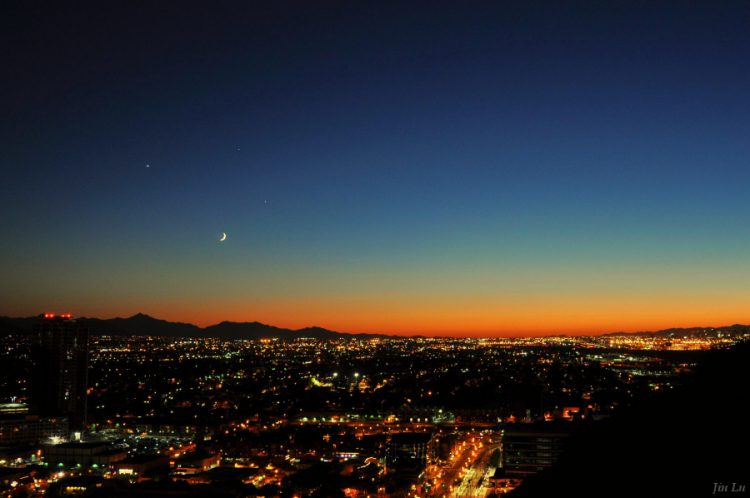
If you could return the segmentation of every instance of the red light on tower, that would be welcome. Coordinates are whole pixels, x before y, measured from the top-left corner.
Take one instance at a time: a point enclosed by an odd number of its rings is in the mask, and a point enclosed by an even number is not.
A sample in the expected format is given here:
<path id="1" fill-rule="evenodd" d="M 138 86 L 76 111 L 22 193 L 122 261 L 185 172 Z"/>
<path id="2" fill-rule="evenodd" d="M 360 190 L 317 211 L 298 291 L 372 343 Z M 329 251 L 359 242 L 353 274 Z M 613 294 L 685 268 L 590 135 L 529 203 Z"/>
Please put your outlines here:
<path id="1" fill-rule="evenodd" d="M 44 313 L 43 316 L 46 319 L 53 319 L 57 318 L 64 319 L 72 319 L 72 314 L 68 313 L 64 314 L 56 315 L 53 313 Z"/>

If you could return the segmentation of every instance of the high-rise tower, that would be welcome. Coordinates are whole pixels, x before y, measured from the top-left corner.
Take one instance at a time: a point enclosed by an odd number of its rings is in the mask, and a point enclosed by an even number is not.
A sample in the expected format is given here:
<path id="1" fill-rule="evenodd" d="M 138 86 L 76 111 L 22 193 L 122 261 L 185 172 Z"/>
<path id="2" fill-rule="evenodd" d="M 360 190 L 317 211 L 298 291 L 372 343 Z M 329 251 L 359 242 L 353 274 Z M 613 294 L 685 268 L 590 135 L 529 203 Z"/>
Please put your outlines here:
<path id="1" fill-rule="evenodd" d="M 71 430 L 82 429 L 86 421 L 86 403 L 88 367 L 88 332 L 83 323 L 72 318 L 70 314 L 64 315 L 44 314 L 34 328 L 38 338 L 35 358 L 36 380 L 33 393 L 37 410 L 41 415 L 52 416 L 65 416 L 69 418 Z"/>

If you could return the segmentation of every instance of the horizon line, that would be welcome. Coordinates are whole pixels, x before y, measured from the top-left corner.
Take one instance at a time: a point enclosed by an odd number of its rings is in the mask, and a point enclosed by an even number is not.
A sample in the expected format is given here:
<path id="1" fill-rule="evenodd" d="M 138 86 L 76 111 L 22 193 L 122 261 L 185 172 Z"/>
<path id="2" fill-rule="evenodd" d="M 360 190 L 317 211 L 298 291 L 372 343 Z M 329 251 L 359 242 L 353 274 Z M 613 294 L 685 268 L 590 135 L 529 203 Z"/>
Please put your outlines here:
<path id="1" fill-rule="evenodd" d="M 678 327 L 670 327 L 653 330 L 636 330 L 632 331 L 622 330 L 591 333 L 575 333 L 553 332 L 534 335 L 511 335 L 507 334 L 479 335 L 469 332 L 462 335 L 452 335 L 457 332 L 440 333 L 431 335 L 424 333 L 368 332 L 340 331 L 317 325 L 311 325 L 299 328 L 286 327 L 270 324 L 256 320 L 248 321 L 240 321 L 222 320 L 218 322 L 203 326 L 188 321 L 173 321 L 157 317 L 141 312 L 137 312 L 129 316 L 114 316 L 107 318 L 81 315 L 76 317 L 70 313 L 56 313 L 44 312 L 29 316 L 5 316 L 10 319 L 26 319 L 58 316 L 70 319 L 79 319 L 111 320 L 118 319 L 125 320 L 140 316 L 168 323 L 188 325 L 203 330 L 226 323 L 233 324 L 255 324 L 295 332 L 311 329 L 319 329 L 339 334 L 355 336 L 359 335 L 386 336 L 396 338 L 443 338 L 470 339 L 529 338 L 562 337 L 595 337 L 609 335 L 623 335 L 654 334 L 669 330 L 722 329 L 737 326 L 747 326 L 749 325 L 737 322 L 728 325 L 712 326 L 698 325 Z"/>

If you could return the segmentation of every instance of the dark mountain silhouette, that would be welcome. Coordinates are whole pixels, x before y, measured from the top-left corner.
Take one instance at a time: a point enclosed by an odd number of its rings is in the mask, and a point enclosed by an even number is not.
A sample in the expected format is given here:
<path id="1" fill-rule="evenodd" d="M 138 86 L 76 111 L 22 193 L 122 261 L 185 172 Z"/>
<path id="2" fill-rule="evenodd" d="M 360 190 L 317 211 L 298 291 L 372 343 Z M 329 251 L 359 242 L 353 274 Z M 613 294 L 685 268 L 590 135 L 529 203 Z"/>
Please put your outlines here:
<path id="1" fill-rule="evenodd" d="M 225 321 L 218 324 L 209 326 L 203 329 L 203 335 L 210 337 L 218 337 L 235 339 L 242 338 L 262 338 L 266 337 L 271 338 L 278 337 L 284 333 L 288 334 L 293 331 L 257 322 L 233 322 Z"/>
<path id="2" fill-rule="evenodd" d="M 139 313 L 128 318 L 101 319 L 97 318 L 80 318 L 86 321 L 90 333 L 94 335 L 185 337 L 201 338 L 206 337 L 232 339 L 254 339 L 267 338 L 290 339 L 306 338 L 327 339 L 342 337 L 388 337 L 380 334 L 352 334 L 328 330 L 320 327 L 311 327 L 295 330 L 277 327 L 257 322 L 232 322 L 226 321 L 203 328 L 188 323 L 170 322 Z M 24 317 L 20 318 L 0 317 L 0 333 L 18 332 L 23 333 L 31 332 L 39 317 Z"/>
<path id="3" fill-rule="evenodd" d="M 174 337 L 188 337 L 201 336 L 202 329 L 195 325 L 186 323 L 172 322 L 154 318 L 145 314 L 139 313 L 128 318 L 117 318 L 109 319 L 87 318 L 86 320 L 90 333 L 98 335 L 148 335 Z"/>
<path id="4" fill-rule="evenodd" d="M 715 337 L 719 334 L 726 335 L 741 335 L 750 333 L 750 325 L 736 324 L 730 326 L 712 327 L 672 328 L 656 331 L 624 332 L 618 332 L 602 334 L 606 336 L 636 336 L 659 337 L 667 337 L 702 336 Z"/>
<path id="5" fill-rule="evenodd" d="M 32 330 L 33 324 L 37 322 L 39 318 L 37 317 L 27 317 L 15 318 L 0 316 L 0 332 L 7 333 L 28 332 Z"/>

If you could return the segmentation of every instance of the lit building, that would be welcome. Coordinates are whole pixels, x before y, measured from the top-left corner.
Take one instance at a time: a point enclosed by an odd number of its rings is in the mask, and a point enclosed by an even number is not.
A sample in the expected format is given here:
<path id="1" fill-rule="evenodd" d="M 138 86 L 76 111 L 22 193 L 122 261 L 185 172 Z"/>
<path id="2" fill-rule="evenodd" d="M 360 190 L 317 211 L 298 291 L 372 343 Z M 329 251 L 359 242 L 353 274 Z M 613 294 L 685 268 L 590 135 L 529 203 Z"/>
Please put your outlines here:
<path id="1" fill-rule="evenodd" d="M 436 452 L 436 443 L 432 433 L 426 432 L 419 433 L 400 433 L 392 434 L 386 446 L 386 466 L 391 470 L 401 473 L 409 474 L 414 472 L 418 473 L 434 460 Z"/>
<path id="2" fill-rule="evenodd" d="M 66 438 L 69 433 L 68 419 L 65 417 L 41 417 L 36 415 L 20 414 L 0 414 L 0 445 L 6 445 L 10 446 L 46 442 L 56 438 Z"/>
<path id="3" fill-rule="evenodd" d="M 520 476 L 533 474 L 550 467 L 556 462 L 563 451 L 570 432 L 569 427 L 559 426 L 555 424 L 547 423 L 543 424 L 509 424 L 502 433 L 503 456 L 503 468 L 507 474 Z"/>
<path id="4" fill-rule="evenodd" d="M 0 416 L 24 415 L 28 414 L 29 410 L 27 405 L 23 403 L 0 403 Z"/>
<path id="5" fill-rule="evenodd" d="M 86 420 L 86 398 L 88 363 L 88 332 L 84 324 L 68 315 L 60 315 L 44 314 L 35 326 L 38 341 L 35 354 L 35 383 L 32 395 L 38 413 L 43 416 L 65 416 L 69 418 L 71 430 L 84 428 Z"/>
<path id="6" fill-rule="evenodd" d="M 111 447 L 106 442 L 68 442 L 59 444 L 47 446 L 43 448 L 43 457 L 46 463 L 51 466 L 84 467 L 96 466 L 106 468 L 115 462 L 125 459 L 128 453 L 123 449 Z"/>
<path id="7" fill-rule="evenodd" d="M 193 474 L 207 471 L 220 465 L 221 460 L 221 456 L 217 454 L 212 454 L 201 451 L 197 451 L 183 455 L 172 462 L 175 469 L 175 473 L 179 475 L 189 474 Z"/>
<path id="8" fill-rule="evenodd" d="M 119 477 L 123 477 L 133 481 L 137 481 L 144 480 L 149 474 L 160 473 L 166 474 L 169 470 L 170 464 L 169 457 L 162 455 L 139 455 L 120 460 L 112 465 L 113 474 Z"/>

